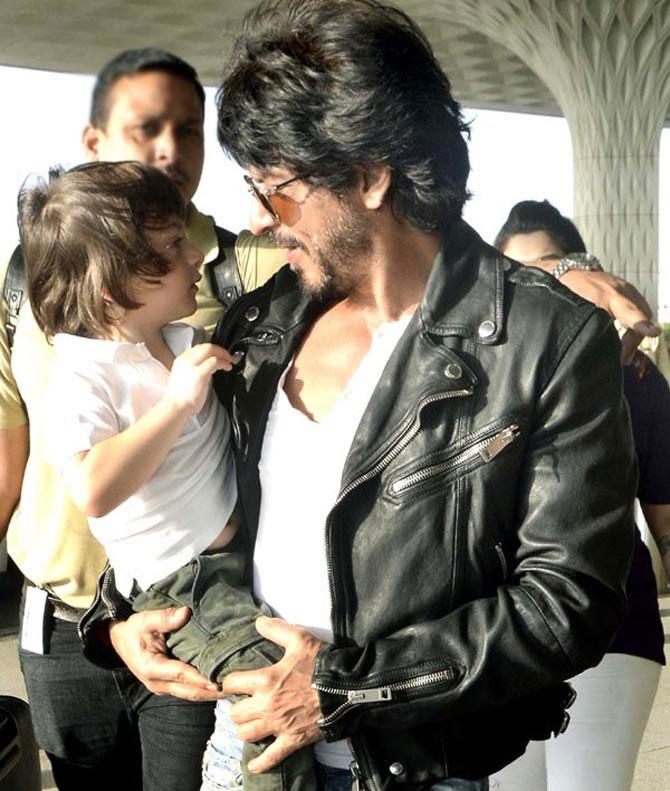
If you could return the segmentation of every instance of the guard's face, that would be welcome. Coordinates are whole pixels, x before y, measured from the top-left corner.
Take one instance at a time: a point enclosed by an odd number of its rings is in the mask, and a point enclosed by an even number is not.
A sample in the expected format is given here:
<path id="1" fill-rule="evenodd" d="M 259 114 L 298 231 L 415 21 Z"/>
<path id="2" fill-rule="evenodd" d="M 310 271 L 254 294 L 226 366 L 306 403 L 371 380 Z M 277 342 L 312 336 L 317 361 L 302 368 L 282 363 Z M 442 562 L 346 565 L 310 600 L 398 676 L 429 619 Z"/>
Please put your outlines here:
<path id="1" fill-rule="evenodd" d="M 174 180 L 187 204 L 197 189 L 203 167 L 204 153 L 203 112 L 197 92 L 192 83 L 182 77 L 159 71 L 147 71 L 118 79 L 111 89 L 108 98 L 109 106 L 105 129 L 89 126 L 84 130 L 84 143 L 89 159 L 107 161 L 135 160 L 160 169 Z"/>

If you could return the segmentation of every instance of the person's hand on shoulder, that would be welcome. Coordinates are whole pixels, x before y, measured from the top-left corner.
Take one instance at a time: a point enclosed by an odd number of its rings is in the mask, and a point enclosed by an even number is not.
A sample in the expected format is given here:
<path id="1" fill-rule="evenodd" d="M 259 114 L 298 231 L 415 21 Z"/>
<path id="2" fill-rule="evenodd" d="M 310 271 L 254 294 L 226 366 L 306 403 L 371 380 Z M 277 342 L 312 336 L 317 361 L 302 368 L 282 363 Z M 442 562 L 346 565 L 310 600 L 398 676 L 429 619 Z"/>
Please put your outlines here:
<path id="1" fill-rule="evenodd" d="M 661 333 L 660 328 L 651 321 L 651 309 L 642 294 L 630 283 L 618 276 L 606 272 L 571 270 L 560 276 L 560 282 L 582 297 L 605 310 L 627 330 L 622 337 L 622 363 L 627 364 L 631 361 L 638 346 L 645 336 L 656 337 Z"/>

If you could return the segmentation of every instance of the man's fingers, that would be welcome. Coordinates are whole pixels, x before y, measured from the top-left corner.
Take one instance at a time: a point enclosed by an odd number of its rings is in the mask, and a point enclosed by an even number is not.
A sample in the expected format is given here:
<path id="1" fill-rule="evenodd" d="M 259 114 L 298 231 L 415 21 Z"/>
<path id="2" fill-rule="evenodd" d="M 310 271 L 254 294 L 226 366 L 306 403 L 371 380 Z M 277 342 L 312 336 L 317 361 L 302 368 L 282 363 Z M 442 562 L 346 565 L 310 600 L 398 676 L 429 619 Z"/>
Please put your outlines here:
<path id="1" fill-rule="evenodd" d="M 247 742 L 258 742 L 268 737 L 273 735 L 272 730 L 260 720 L 254 720 L 250 722 L 243 723 L 237 726 L 236 731 L 237 737 L 241 740 Z"/>
<path id="2" fill-rule="evenodd" d="M 302 628 L 288 623 L 280 618 L 272 618 L 265 616 L 261 616 L 256 619 L 255 624 L 256 629 L 260 635 L 281 646 L 288 650 L 300 647 L 306 633 Z"/>
<path id="3" fill-rule="evenodd" d="M 149 631 L 155 631 L 163 634 L 174 631 L 184 625 L 189 619 L 191 615 L 190 608 L 185 607 L 169 608 L 156 610 L 144 611 L 133 616 L 138 628 Z"/>
<path id="4" fill-rule="evenodd" d="M 621 339 L 621 363 L 625 366 L 630 364 L 633 360 L 637 349 L 643 338 L 643 336 L 631 330 L 626 330 Z"/>
<path id="5" fill-rule="evenodd" d="M 642 336 L 651 337 L 658 337 L 661 333 L 661 328 L 657 325 L 650 321 L 645 319 L 646 320 L 634 322 L 630 329 Z"/>
<path id="6" fill-rule="evenodd" d="M 254 720 L 258 717 L 258 703 L 254 701 L 253 697 L 243 697 L 233 703 L 230 709 L 230 718 L 237 725 Z M 225 693 L 225 681 L 222 689 Z"/>
<path id="7" fill-rule="evenodd" d="M 249 671 L 235 671 L 227 675 L 224 679 L 222 686 L 222 691 L 226 696 L 237 695 L 250 695 L 254 694 L 262 683 L 263 670 L 253 670 Z"/>
<path id="8" fill-rule="evenodd" d="M 221 696 L 217 685 L 211 682 L 194 668 L 185 663 L 167 656 L 164 635 L 182 626 L 190 616 L 189 608 L 182 608 L 170 608 L 133 614 L 128 620 L 111 624 L 109 634 L 112 645 L 134 675 L 151 691 L 159 695 L 170 694 L 192 700 L 214 700 Z"/>

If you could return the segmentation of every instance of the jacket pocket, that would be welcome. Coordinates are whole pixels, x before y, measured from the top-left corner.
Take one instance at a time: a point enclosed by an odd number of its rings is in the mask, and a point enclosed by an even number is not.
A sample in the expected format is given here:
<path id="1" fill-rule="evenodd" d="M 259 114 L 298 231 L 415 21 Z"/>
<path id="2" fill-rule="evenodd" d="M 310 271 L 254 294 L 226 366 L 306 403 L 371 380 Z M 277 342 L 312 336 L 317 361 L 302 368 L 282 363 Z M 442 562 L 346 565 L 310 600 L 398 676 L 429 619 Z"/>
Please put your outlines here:
<path id="1" fill-rule="evenodd" d="M 394 478 L 388 484 L 388 494 L 393 499 L 399 499 L 418 491 L 429 488 L 435 483 L 441 484 L 465 472 L 469 472 L 480 466 L 491 462 L 520 436 L 520 426 L 518 422 L 511 422 L 507 425 L 488 432 L 474 441 L 441 459 L 436 459 L 431 463 Z"/>

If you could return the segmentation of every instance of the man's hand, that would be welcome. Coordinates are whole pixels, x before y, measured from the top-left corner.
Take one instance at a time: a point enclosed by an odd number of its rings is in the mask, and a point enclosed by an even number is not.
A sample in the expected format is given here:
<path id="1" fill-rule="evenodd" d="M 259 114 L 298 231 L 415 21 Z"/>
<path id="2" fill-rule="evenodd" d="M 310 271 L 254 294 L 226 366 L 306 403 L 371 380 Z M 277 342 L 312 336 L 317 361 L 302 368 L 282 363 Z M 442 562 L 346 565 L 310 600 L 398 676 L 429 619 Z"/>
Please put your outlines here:
<path id="1" fill-rule="evenodd" d="M 109 634 L 112 645 L 134 675 L 152 692 L 159 695 L 171 695 L 193 701 L 215 700 L 221 697 L 220 689 L 190 665 L 168 657 L 164 635 L 181 627 L 191 617 L 188 607 L 181 607 L 135 613 L 126 621 L 116 621 L 110 625 Z"/>
<path id="2" fill-rule="evenodd" d="M 257 741 L 273 735 L 274 740 L 259 757 L 249 763 L 249 770 L 255 773 L 263 772 L 277 765 L 296 750 L 320 739 L 320 732 L 316 722 L 321 716 L 317 692 L 311 686 L 316 657 L 323 644 L 306 630 L 275 618 L 259 617 L 256 622 L 257 631 L 264 637 L 285 648 L 285 655 L 279 662 L 263 669 L 230 673 L 224 680 L 223 690 L 226 695 L 249 695 L 231 706 L 231 718 L 237 725 L 238 736 L 245 741 Z"/>
<path id="3" fill-rule="evenodd" d="M 651 320 L 651 310 L 645 299 L 635 287 L 620 277 L 609 273 L 572 270 L 565 273 L 560 279 L 563 284 L 585 299 L 604 309 L 627 330 L 622 338 L 622 362 L 625 366 L 630 363 L 638 346 L 645 336 L 656 337 L 662 332 Z"/>

